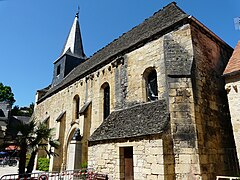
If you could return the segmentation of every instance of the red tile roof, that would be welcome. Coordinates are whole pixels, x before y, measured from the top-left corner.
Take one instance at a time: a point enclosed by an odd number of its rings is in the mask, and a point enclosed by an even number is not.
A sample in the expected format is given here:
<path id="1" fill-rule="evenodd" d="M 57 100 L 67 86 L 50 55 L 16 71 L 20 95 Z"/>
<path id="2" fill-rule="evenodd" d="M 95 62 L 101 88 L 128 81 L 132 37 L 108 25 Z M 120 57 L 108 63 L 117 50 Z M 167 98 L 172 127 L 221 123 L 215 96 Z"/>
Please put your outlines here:
<path id="1" fill-rule="evenodd" d="M 235 48 L 233 53 L 229 61 L 225 70 L 223 74 L 226 75 L 238 72 L 239 71 L 240 73 L 240 41 L 239 41 Z"/>

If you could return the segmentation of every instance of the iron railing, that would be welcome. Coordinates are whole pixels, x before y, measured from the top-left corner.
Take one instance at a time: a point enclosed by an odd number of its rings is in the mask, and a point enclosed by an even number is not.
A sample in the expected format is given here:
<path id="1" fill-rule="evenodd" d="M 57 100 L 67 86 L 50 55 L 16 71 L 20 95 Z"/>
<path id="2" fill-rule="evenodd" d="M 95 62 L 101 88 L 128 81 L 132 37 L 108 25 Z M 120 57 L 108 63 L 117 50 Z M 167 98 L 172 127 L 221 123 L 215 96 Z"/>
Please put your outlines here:
<path id="1" fill-rule="evenodd" d="M 13 174 L 3 175 L 0 179 L 1 180 L 108 180 L 108 176 L 105 174 L 95 172 L 91 169 L 83 169 L 79 170 L 67 170 L 59 173 L 57 172 L 43 172 L 27 174 L 23 174 L 21 175 L 17 174 Z"/>

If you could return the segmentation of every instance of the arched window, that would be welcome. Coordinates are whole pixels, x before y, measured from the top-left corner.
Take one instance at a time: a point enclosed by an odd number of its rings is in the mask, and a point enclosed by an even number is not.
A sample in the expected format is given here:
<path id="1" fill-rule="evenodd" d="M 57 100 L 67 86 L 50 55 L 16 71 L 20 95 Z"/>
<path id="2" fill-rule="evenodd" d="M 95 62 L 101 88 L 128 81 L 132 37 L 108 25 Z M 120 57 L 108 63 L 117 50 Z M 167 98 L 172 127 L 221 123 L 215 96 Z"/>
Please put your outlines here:
<path id="1" fill-rule="evenodd" d="M 75 95 L 73 101 L 73 120 L 78 119 L 79 119 L 79 108 L 80 100 L 78 95 Z"/>
<path id="2" fill-rule="evenodd" d="M 157 74 L 155 69 L 153 68 L 148 68 L 150 69 L 146 69 L 144 73 L 145 85 L 146 97 L 147 101 L 153 101 L 158 99 L 158 93 L 157 78 Z"/>
<path id="3" fill-rule="evenodd" d="M 110 87 L 108 83 L 105 83 L 103 84 L 101 90 L 102 88 L 103 98 L 103 118 L 105 119 L 109 116 L 110 112 Z"/>

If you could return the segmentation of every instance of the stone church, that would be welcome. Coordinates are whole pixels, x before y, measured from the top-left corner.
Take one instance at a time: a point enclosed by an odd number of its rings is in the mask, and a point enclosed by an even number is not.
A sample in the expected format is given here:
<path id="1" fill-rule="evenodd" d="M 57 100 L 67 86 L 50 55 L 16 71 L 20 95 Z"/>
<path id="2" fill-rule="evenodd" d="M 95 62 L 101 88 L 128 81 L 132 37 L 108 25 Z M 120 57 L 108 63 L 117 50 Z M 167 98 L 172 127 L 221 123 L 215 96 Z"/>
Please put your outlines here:
<path id="1" fill-rule="evenodd" d="M 38 120 L 46 123 L 48 127 L 55 128 L 56 138 L 61 143 L 61 147 L 53 151 L 59 155 L 50 160 L 50 171 L 59 171 L 71 169 L 78 169 L 85 164 L 99 172 L 108 174 L 109 179 L 119 180 L 166 179 L 216 179 L 216 175 L 235 175 L 239 173 L 237 154 L 233 134 L 223 73 L 232 54 L 233 49 L 195 18 L 187 14 L 174 3 L 170 3 L 137 26 L 133 28 L 88 58 L 84 53 L 77 13 L 61 54 L 54 62 L 54 66 L 52 82 L 48 87 L 37 91 L 34 117 Z M 46 156 L 43 152 L 39 152 L 38 157 Z"/>

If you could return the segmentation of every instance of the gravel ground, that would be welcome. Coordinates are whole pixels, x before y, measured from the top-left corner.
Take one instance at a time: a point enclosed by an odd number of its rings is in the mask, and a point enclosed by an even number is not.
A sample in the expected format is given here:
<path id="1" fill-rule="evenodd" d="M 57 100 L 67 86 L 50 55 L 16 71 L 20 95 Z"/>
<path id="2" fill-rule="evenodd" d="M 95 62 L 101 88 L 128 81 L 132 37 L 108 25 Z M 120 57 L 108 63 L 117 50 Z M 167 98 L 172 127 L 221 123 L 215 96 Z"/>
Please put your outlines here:
<path id="1" fill-rule="evenodd" d="M 18 163 L 17 166 L 13 167 L 14 166 L 7 166 L 9 165 L 3 166 L 5 167 L 0 166 L 0 180 L 3 175 L 12 174 L 18 174 Z M 42 171 L 33 171 L 33 173 L 37 173 Z"/>
<path id="2" fill-rule="evenodd" d="M 18 172 L 18 165 L 14 167 L 10 166 L 3 166 L 5 167 L 0 166 L 0 177 L 4 176 L 2 175 L 11 174 L 17 174 Z"/>

